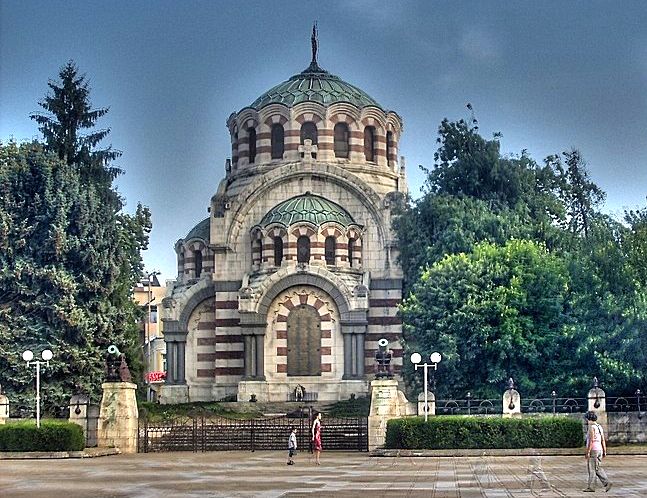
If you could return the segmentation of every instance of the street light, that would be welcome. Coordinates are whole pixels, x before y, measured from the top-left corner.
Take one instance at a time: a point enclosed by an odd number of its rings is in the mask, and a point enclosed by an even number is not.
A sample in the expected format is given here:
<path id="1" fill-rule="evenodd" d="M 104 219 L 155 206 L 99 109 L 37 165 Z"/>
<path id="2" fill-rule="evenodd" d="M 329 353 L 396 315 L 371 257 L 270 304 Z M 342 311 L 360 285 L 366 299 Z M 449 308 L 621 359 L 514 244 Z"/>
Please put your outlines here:
<path id="1" fill-rule="evenodd" d="M 151 284 L 153 278 L 160 274 L 160 272 L 155 270 L 154 271 L 147 273 L 147 290 L 148 302 L 146 303 L 147 309 L 147 317 L 145 325 L 146 345 L 146 367 L 145 380 L 148 385 L 149 383 L 148 377 L 151 371 L 151 341 L 150 337 L 151 319 L 151 303 L 156 299 L 152 295 L 152 288 Z M 149 385 L 147 392 L 147 400 L 150 402 L 152 398 Z"/>
<path id="2" fill-rule="evenodd" d="M 441 354 L 437 352 L 432 353 L 430 356 L 431 364 L 426 363 L 420 364 L 422 360 L 422 356 L 418 352 L 414 352 L 411 356 L 410 360 L 414 365 L 416 372 L 418 369 L 418 367 L 422 367 L 424 374 L 424 400 L 425 420 L 426 423 L 428 419 L 428 368 L 432 367 L 436 371 L 438 363 L 442 360 Z"/>
<path id="3" fill-rule="evenodd" d="M 33 363 L 36 367 L 36 413 L 37 427 L 40 428 L 40 365 L 44 362 L 49 367 L 49 362 L 53 356 L 52 350 L 46 349 L 42 351 L 41 356 L 43 361 L 37 360 L 33 360 L 34 356 L 33 352 L 29 350 L 24 351 L 22 355 L 23 360 L 26 361 L 28 367 Z"/>

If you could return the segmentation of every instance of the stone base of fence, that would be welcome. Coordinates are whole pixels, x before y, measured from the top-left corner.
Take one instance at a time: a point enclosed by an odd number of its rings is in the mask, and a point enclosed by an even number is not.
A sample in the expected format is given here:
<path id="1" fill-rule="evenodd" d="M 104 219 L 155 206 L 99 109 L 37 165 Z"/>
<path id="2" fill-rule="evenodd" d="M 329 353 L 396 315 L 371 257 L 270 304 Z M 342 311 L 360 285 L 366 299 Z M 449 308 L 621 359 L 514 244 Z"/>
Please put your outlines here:
<path id="1" fill-rule="evenodd" d="M 107 382 L 102 385 L 103 393 L 98 424 L 98 447 L 117 447 L 123 453 L 137 453 L 138 422 L 138 411 L 135 394 L 137 388 L 136 384 L 125 382 Z"/>

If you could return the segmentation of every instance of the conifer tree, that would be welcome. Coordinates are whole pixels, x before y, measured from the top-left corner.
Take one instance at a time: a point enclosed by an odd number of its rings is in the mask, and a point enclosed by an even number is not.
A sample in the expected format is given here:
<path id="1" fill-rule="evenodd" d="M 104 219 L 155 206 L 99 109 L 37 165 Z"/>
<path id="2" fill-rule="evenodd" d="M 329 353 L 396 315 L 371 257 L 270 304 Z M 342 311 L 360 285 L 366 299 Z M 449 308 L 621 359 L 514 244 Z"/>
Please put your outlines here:
<path id="1" fill-rule="evenodd" d="M 39 351 L 48 346 L 55 354 L 43 381 L 48 386 L 43 391 L 45 407 L 64 405 L 79 387 L 97 400 L 100 394 L 106 348 L 113 343 L 126 353 L 135 381 L 141 378 L 143 364 L 137 324 L 142 312 L 132 299 L 132 289 L 142 273 L 141 251 L 146 249 L 151 226 L 149 210 L 139 204 L 134 215 L 122 212 L 122 201 L 111 182 L 119 172 L 110 162 L 121 154 L 109 148 L 98 149 L 99 142 L 107 136 L 109 130 L 93 131 L 94 122 L 108 111 L 104 108 L 93 110 L 89 100 L 89 90 L 85 76 L 79 76 L 75 65 L 70 61 L 60 72 L 61 83 L 49 82 L 52 93 L 40 104 L 52 114 L 31 116 L 40 124 L 45 143 L 15 144 L 0 145 L 0 376 L 3 386 L 15 403 L 31 404 L 33 396 L 32 377 L 21 358 L 22 351 L 27 348 Z"/>

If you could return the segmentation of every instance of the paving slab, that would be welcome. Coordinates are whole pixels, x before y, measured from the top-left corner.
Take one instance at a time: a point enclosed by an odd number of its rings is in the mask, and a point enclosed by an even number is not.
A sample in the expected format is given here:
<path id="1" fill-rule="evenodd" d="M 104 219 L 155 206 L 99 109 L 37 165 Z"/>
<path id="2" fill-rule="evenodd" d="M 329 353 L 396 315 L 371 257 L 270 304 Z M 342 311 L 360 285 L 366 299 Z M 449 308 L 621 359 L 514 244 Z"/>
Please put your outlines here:
<path id="1" fill-rule="evenodd" d="M 35 460 L 3 460 L 0 464 L 0 497 L 5 498 L 48 497 L 52 498 L 155 497 L 224 497 L 312 498 L 385 497 L 482 498 L 579 497 L 596 496 L 582 491 L 586 484 L 586 465 L 583 456 L 517 456 L 391 457 L 371 457 L 368 453 L 323 452 L 320 467 L 316 465 L 308 453 L 298 453 L 295 466 L 287 466 L 284 452 L 181 452 L 107 456 L 102 458 Z M 608 494 L 598 487 L 597 496 L 639 498 L 647 497 L 647 455 L 610 455 L 603 464 L 615 486 Z"/>

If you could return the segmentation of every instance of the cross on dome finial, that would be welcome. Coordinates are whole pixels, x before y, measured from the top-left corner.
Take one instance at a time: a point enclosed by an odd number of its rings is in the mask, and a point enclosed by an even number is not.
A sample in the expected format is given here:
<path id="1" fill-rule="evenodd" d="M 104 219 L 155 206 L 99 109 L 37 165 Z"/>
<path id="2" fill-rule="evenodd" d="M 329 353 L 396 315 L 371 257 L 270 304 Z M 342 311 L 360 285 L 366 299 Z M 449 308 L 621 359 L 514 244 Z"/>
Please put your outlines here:
<path id="1" fill-rule="evenodd" d="M 311 64 L 317 64 L 317 56 L 318 42 L 317 38 L 318 34 L 317 27 L 317 23 L 318 22 L 314 21 L 313 26 L 311 39 L 312 51 L 312 57 Z"/>

